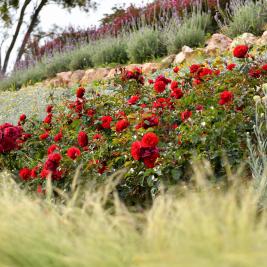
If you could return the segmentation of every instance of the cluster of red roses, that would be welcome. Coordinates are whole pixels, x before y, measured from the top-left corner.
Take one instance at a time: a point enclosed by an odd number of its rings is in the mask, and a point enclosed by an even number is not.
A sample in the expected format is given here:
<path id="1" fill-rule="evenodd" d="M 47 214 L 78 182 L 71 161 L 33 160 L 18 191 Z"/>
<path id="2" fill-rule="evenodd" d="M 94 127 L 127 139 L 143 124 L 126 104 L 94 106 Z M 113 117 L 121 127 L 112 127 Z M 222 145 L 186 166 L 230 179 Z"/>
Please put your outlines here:
<path id="1" fill-rule="evenodd" d="M 160 155 L 158 146 L 159 140 L 158 136 L 153 131 L 158 131 L 160 125 L 164 125 L 164 121 L 162 117 L 165 111 L 176 116 L 169 125 L 172 129 L 176 129 L 180 123 L 193 122 L 192 118 L 195 114 L 199 114 L 204 110 L 204 106 L 197 103 L 194 105 L 187 105 L 177 113 L 176 107 L 184 106 L 182 99 L 186 96 L 200 84 L 204 82 L 209 82 L 221 74 L 219 70 L 200 64 L 194 64 L 189 67 L 188 79 L 173 80 L 161 75 L 152 80 L 148 80 L 148 84 L 155 93 L 151 95 L 153 97 L 148 101 L 143 99 L 141 88 L 144 83 L 144 79 L 141 69 L 136 68 L 132 71 L 123 71 L 121 76 L 122 84 L 126 81 L 134 80 L 137 81 L 137 88 L 133 95 L 126 99 L 124 105 L 132 111 L 139 109 L 140 115 L 134 123 L 127 114 L 119 109 L 109 115 L 98 114 L 95 105 L 89 107 L 89 102 L 85 97 L 85 88 L 79 87 L 76 92 L 76 100 L 68 102 L 68 107 L 70 111 L 65 118 L 67 122 L 66 126 L 78 120 L 80 128 L 74 145 L 66 149 L 59 144 L 63 138 L 63 131 L 61 128 L 52 138 L 53 125 L 57 118 L 53 119 L 52 106 L 48 106 L 46 110 L 47 114 L 43 122 L 44 133 L 39 136 L 41 140 L 53 140 L 57 144 L 52 144 L 48 149 L 44 163 L 37 166 L 32 169 L 25 168 L 20 170 L 20 175 L 23 180 L 27 180 L 38 177 L 45 178 L 49 175 L 55 180 L 59 180 L 62 176 L 67 174 L 68 170 L 64 168 L 63 160 L 64 154 L 69 159 L 74 161 L 85 154 L 88 151 L 92 152 L 100 147 L 100 143 L 115 135 L 121 137 L 123 131 L 132 126 L 138 132 L 143 136 L 141 141 L 134 142 L 131 146 L 131 154 L 134 160 L 142 162 L 148 168 L 154 168 Z M 223 92 L 219 91 L 218 96 L 215 101 L 220 105 L 224 106 L 226 110 L 233 108 L 238 109 L 234 100 L 234 93 L 228 90 L 224 90 Z M 5 131 L 10 131 L 0 127 L 0 151 L 8 151 L 7 146 L 16 148 L 17 144 L 28 138 L 27 135 L 21 132 L 12 142 L 13 146 L 3 140 L 8 140 Z M 88 162 L 88 166 L 96 166 L 101 174 L 106 171 L 109 165 L 108 159 L 95 159 Z M 258 78 L 263 75 L 267 75 L 267 64 L 254 67 L 249 70 L 248 75 L 253 78 Z M 250 57 L 248 53 L 249 49 L 247 46 L 237 46 L 233 52 L 234 56 L 241 59 Z M 232 63 L 226 66 L 227 71 L 232 71 L 236 68 L 236 64 Z M 90 142 L 87 129 L 95 129 L 95 131 Z M 20 118 L 19 125 L 22 125 L 25 121 L 26 117 L 23 113 Z M 182 138 L 181 134 L 177 134 L 178 144 L 182 143 Z M 173 72 L 179 76 L 179 67 L 174 67 Z M 144 130 L 150 131 L 143 135 Z"/>
<path id="2" fill-rule="evenodd" d="M 0 154 L 9 152 L 17 148 L 21 138 L 22 138 L 22 127 L 18 126 L 13 126 L 12 124 L 6 123 L 2 125 L 0 125 Z"/>
<path id="3" fill-rule="evenodd" d="M 249 47 L 246 45 L 239 45 L 234 48 L 233 53 L 234 57 L 241 59 L 246 58 L 254 58 L 248 53 L 249 51 Z M 262 75 L 267 74 L 267 63 L 259 68 L 253 67 L 250 68 L 248 73 L 250 77 L 255 78 L 260 78 L 261 76 Z M 230 66 L 232 67 L 235 68 L 235 65 Z"/>
<path id="4" fill-rule="evenodd" d="M 126 81 L 131 80 L 135 80 L 142 85 L 144 85 L 144 80 L 145 82 L 144 76 L 142 74 L 142 69 L 141 69 L 137 67 L 133 68 L 133 70 L 123 70 L 122 73 L 122 80 Z"/>
<path id="5" fill-rule="evenodd" d="M 157 146 L 159 140 L 158 136 L 154 133 L 153 132 L 149 132 L 144 135 L 141 141 L 137 141 L 132 144 L 131 150 L 131 154 L 134 159 L 138 161 L 142 161 L 148 169 L 149 168 L 153 168 L 157 159 L 160 156 L 158 147 Z"/>

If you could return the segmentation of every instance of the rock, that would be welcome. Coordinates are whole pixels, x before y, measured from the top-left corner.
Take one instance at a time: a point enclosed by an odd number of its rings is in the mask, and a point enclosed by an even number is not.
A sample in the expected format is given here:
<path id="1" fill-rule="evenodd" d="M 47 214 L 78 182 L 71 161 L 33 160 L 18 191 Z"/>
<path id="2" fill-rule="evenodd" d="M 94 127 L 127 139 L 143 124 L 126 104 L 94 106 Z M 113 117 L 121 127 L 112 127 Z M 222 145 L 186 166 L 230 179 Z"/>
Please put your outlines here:
<path id="1" fill-rule="evenodd" d="M 57 74 L 56 77 L 59 81 L 61 85 L 66 86 L 68 86 L 69 82 L 70 84 L 72 72 L 70 71 L 67 72 L 62 72 Z"/>
<path id="2" fill-rule="evenodd" d="M 255 44 L 256 44 L 258 38 L 252 34 L 250 33 L 243 33 L 243 34 L 233 39 L 233 41 L 230 47 L 232 49 L 238 45 L 246 45 L 250 47 L 254 45 Z"/>
<path id="3" fill-rule="evenodd" d="M 116 73 L 116 69 L 114 68 L 115 69 L 111 69 L 106 77 L 106 79 L 109 79 L 114 78 L 114 77 Z"/>
<path id="4" fill-rule="evenodd" d="M 261 37 L 257 40 L 256 44 L 262 46 L 267 46 L 267 30 L 265 31 L 264 32 Z"/>
<path id="5" fill-rule="evenodd" d="M 167 68 L 171 66 L 175 59 L 176 55 L 175 54 L 171 54 L 173 55 L 170 55 L 164 58 L 161 62 L 161 67 L 163 68 Z"/>
<path id="6" fill-rule="evenodd" d="M 126 67 L 127 70 L 131 71 L 135 68 L 142 68 L 143 65 L 141 64 L 131 64 L 127 66 Z"/>
<path id="7" fill-rule="evenodd" d="M 83 85 L 88 84 L 94 81 L 103 79 L 109 75 L 110 69 L 108 68 L 100 68 L 96 69 L 90 69 L 86 70 L 84 75 L 80 82 Z"/>
<path id="8" fill-rule="evenodd" d="M 72 86 L 76 84 L 80 83 L 81 80 L 85 74 L 85 71 L 83 70 L 77 70 L 73 72 L 71 76 L 69 86 Z"/>
<path id="9" fill-rule="evenodd" d="M 142 65 L 142 71 L 144 72 L 142 73 L 146 75 L 147 74 L 153 73 L 159 69 L 161 65 L 160 63 L 146 63 Z"/>
<path id="10" fill-rule="evenodd" d="M 61 78 L 56 78 L 58 77 L 51 79 L 46 81 L 45 84 L 49 87 L 53 88 L 62 86 L 63 85 L 64 85 L 62 82 Z"/>
<path id="11" fill-rule="evenodd" d="M 213 34 L 211 38 L 207 41 L 206 46 L 205 50 L 204 48 L 205 53 L 210 54 L 216 54 L 216 52 L 223 52 L 229 49 L 231 44 L 233 40 L 225 35 L 216 33 L 217 34 Z"/>
<path id="12" fill-rule="evenodd" d="M 182 49 L 182 51 L 178 54 L 177 54 L 173 63 L 176 64 L 180 64 L 184 62 L 187 58 L 189 58 L 194 51 L 193 49 L 187 46 L 183 46 Z"/>

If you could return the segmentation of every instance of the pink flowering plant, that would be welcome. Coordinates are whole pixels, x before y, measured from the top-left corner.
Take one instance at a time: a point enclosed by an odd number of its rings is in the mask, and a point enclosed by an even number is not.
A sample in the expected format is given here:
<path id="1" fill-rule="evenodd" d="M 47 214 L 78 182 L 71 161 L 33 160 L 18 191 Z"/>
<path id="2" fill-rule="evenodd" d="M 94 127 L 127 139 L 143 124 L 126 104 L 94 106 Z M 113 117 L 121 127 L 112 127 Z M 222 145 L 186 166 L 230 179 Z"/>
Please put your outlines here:
<path id="1" fill-rule="evenodd" d="M 225 172 L 222 158 L 227 158 L 232 167 L 236 167 L 247 158 L 246 140 L 247 132 L 253 133 L 254 113 L 254 103 L 253 98 L 259 86 L 267 82 L 267 66 L 260 56 L 251 56 L 248 49 L 235 48 L 233 56 L 224 58 L 219 62 L 210 60 L 188 66 L 176 66 L 172 69 L 156 72 L 149 77 L 144 77 L 141 69 L 136 68 L 130 71 L 121 69 L 118 75 L 107 86 L 113 90 L 98 93 L 81 87 L 77 88 L 74 101 L 68 99 L 61 105 L 50 104 L 46 109 L 47 115 L 40 121 L 21 115 L 17 126 L 6 124 L 0 126 L 0 168 L 7 168 L 18 174 L 24 185 L 33 190 L 43 191 L 47 179 L 50 175 L 54 185 L 68 191 L 76 169 L 80 166 L 80 183 L 101 182 L 116 171 L 126 169 L 125 174 L 117 187 L 120 197 L 131 203 L 149 200 L 157 191 L 160 184 L 170 185 L 183 181 L 189 181 L 191 174 L 191 164 L 194 157 L 207 159 L 212 163 L 217 179 L 223 179 Z"/>

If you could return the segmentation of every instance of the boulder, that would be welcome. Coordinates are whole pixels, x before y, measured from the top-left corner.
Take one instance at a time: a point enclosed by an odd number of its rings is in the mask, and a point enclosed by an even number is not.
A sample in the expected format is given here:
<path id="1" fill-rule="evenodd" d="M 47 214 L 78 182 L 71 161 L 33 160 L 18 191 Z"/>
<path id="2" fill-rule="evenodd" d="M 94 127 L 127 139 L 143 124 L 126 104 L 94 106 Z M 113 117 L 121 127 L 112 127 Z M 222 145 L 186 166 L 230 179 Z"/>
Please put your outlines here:
<path id="1" fill-rule="evenodd" d="M 108 68 L 100 68 L 96 69 L 90 69 L 86 70 L 84 75 L 80 82 L 83 85 L 88 84 L 94 81 L 103 79 L 109 75 L 110 69 Z"/>
<path id="2" fill-rule="evenodd" d="M 126 67 L 127 70 L 131 71 L 135 68 L 142 68 L 142 64 L 131 64 L 127 66 Z"/>
<path id="3" fill-rule="evenodd" d="M 216 33 L 217 34 L 213 34 L 211 38 L 207 41 L 205 50 L 205 53 L 210 54 L 216 54 L 216 52 L 218 52 L 220 53 L 225 51 L 229 49 L 231 44 L 233 40 L 225 35 Z"/>
<path id="4" fill-rule="evenodd" d="M 267 46 L 267 30 L 265 31 L 264 32 L 261 37 L 257 40 L 256 44 L 262 46 Z"/>
<path id="5" fill-rule="evenodd" d="M 233 39 L 233 43 L 232 41 L 231 46 L 230 48 L 232 49 L 238 45 L 246 45 L 250 47 L 251 47 L 255 44 L 257 43 L 258 38 L 252 34 L 250 33 L 243 33 L 243 34 Z"/>
<path id="6" fill-rule="evenodd" d="M 175 54 L 171 54 L 173 55 L 170 55 L 164 58 L 161 62 L 161 67 L 163 68 L 167 68 L 171 66 L 175 59 L 176 55 Z"/>
<path id="7" fill-rule="evenodd" d="M 146 63 L 142 65 L 142 71 L 144 72 L 142 73 L 146 75 L 147 74 L 153 73 L 159 69 L 161 65 L 160 63 Z"/>
<path id="8" fill-rule="evenodd" d="M 182 51 L 178 54 L 177 54 L 173 63 L 176 64 L 180 64 L 182 63 L 192 55 L 194 51 L 193 49 L 187 46 L 183 46 L 182 49 Z"/>
<path id="9" fill-rule="evenodd" d="M 72 72 L 70 71 L 67 72 L 62 72 L 57 74 L 56 77 L 60 83 L 60 84 L 64 86 L 68 86 L 69 82 L 70 84 Z"/>
<path id="10" fill-rule="evenodd" d="M 49 87 L 56 88 L 54 87 L 59 87 L 63 85 L 65 84 L 63 84 L 61 79 L 56 77 L 57 78 L 53 78 L 49 80 L 45 81 L 45 85 Z"/>
<path id="11" fill-rule="evenodd" d="M 85 73 L 85 71 L 83 70 L 77 70 L 73 72 L 71 76 L 69 85 L 72 86 L 76 84 L 80 83 L 81 79 L 84 77 Z"/>
<path id="12" fill-rule="evenodd" d="M 111 69 L 106 77 L 106 79 L 110 79 L 114 78 L 114 77 L 116 73 L 117 72 L 115 68 Z"/>

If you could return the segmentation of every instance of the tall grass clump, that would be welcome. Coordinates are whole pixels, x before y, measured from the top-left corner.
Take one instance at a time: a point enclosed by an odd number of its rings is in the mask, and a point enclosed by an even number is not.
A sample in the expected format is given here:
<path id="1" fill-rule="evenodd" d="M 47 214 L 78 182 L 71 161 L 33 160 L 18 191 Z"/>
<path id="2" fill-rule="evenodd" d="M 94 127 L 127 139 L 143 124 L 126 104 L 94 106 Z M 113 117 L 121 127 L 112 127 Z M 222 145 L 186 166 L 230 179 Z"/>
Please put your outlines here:
<path id="1" fill-rule="evenodd" d="M 147 26 L 148 27 L 143 27 L 137 31 L 133 31 L 129 36 L 129 38 L 127 44 L 127 50 L 131 61 L 137 63 L 142 63 L 148 60 L 157 58 L 166 55 L 167 50 L 164 42 L 162 37 L 162 33 L 158 30 Z"/>
<path id="2" fill-rule="evenodd" d="M 264 26 L 267 22 L 267 1 L 265 0 L 256 1 L 248 0 L 232 0 L 229 5 L 229 7 L 225 10 L 221 10 L 220 13 L 222 19 L 216 19 L 223 33 L 231 37 L 235 37 L 245 32 L 252 33 L 256 35 L 260 35 L 263 31 Z"/>
<path id="3" fill-rule="evenodd" d="M 190 16 L 191 17 L 186 18 L 179 22 L 175 17 L 171 22 L 168 31 L 166 32 L 166 36 L 168 51 L 170 53 L 175 53 L 179 52 L 181 48 L 185 45 L 192 47 L 195 47 L 203 44 L 205 40 L 205 35 L 207 30 L 211 24 L 211 18 L 210 14 L 198 11 L 194 11 Z"/>
<path id="4" fill-rule="evenodd" d="M 109 37 L 102 40 L 100 40 L 94 43 L 92 48 L 93 52 L 92 59 L 95 66 L 101 66 L 110 64 L 114 63 L 123 64 L 127 63 L 128 59 L 128 57 L 126 49 L 126 43 L 123 37 L 114 38 L 110 37 Z"/>
<path id="5" fill-rule="evenodd" d="M 185 266 L 190 267 L 200 266 L 211 267 L 229 267 L 240 266 L 244 267 L 265 266 L 267 245 L 267 214 L 265 210 L 258 212 L 258 195 L 250 185 L 244 186 L 236 175 L 231 176 L 234 185 L 226 191 L 214 186 L 205 179 L 208 164 L 204 163 L 205 168 L 196 168 L 195 181 L 197 185 L 197 190 L 183 189 L 180 194 L 171 193 L 159 194 L 150 210 L 139 212 L 130 212 L 118 199 L 115 194 L 112 202 L 108 206 L 106 201 L 110 191 L 105 187 L 96 191 L 88 191 L 81 201 L 76 201 L 78 192 L 74 191 L 73 196 L 64 196 L 65 206 L 51 198 L 51 189 L 47 188 L 47 197 L 43 199 L 32 196 L 28 196 L 9 180 L 6 174 L 2 174 L 0 188 L 0 260 L 1 266 L 26 267 L 66 267 L 70 266 L 83 267 L 131 267 Z"/>

